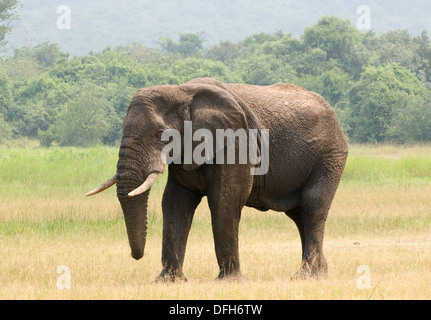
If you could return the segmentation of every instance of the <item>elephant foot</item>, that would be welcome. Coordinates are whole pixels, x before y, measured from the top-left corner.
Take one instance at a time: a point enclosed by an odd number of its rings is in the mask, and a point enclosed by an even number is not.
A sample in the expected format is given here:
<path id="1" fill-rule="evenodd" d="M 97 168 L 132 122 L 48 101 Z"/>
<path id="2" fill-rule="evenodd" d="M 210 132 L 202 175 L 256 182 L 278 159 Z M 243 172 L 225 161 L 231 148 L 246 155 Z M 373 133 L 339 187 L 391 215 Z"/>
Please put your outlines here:
<path id="1" fill-rule="evenodd" d="M 323 280 L 327 278 L 327 268 L 310 268 L 307 264 L 303 266 L 291 277 L 291 280 L 308 280 L 310 279 Z"/>
<path id="2" fill-rule="evenodd" d="M 227 273 L 223 271 L 221 271 L 217 277 L 216 280 L 230 281 L 234 282 L 238 282 L 243 281 L 248 279 L 244 276 L 242 274 L 240 271 L 229 273 Z"/>
<path id="3" fill-rule="evenodd" d="M 163 270 L 159 276 L 155 279 L 153 283 L 157 283 L 155 284 L 162 283 L 170 283 L 183 282 L 187 282 L 187 280 L 185 276 L 184 276 L 182 272 L 175 272 L 164 270 Z"/>
<path id="4" fill-rule="evenodd" d="M 291 277 L 291 280 L 306 280 L 314 278 L 310 271 L 306 270 L 300 269 Z"/>

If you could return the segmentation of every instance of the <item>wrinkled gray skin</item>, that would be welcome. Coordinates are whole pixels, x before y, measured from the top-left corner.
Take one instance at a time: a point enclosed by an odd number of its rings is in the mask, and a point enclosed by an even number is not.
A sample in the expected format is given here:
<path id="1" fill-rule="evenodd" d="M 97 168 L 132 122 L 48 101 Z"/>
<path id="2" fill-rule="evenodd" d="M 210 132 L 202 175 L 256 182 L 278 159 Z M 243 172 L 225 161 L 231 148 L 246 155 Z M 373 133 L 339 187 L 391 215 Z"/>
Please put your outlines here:
<path id="1" fill-rule="evenodd" d="M 170 85 L 145 88 L 137 92 L 131 101 L 125 121 L 117 168 L 117 195 L 123 209 L 132 256 L 138 260 L 143 257 L 146 238 L 148 192 L 132 198 L 127 194 L 141 185 L 152 172 L 163 172 L 165 167 L 161 159 L 161 151 L 166 144 L 160 140 L 161 131 L 170 128 L 183 132 L 184 121 L 193 121 L 193 129 L 206 128 L 215 133 L 215 129 L 270 129 L 270 148 L 269 171 L 265 176 L 251 176 L 250 171 L 251 164 L 219 165 L 169 165 L 168 180 L 162 199 L 163 219 L 162 271 L 157 280 L 171 281 L 185 279 L 182 270 L 187 240 L 194 213 L 203 196 L 207 196 L 210 209 L 216 256 L 220 271 L 218 278 L 237 277 L 241 275 L 238 248 L 238 229 L 242 207 L 247 206 L 263 211 L 272 210 L 283 212 L 295 222 L 298 228 L 302 245 L 302 264 L 294 278 L 323 277 L 327 272 L 327 264 L 322 250 L 325 222 L 343 171 L 348 152 L 347 142 L 333 109 L 321 96 L 294 85 L 280 84 L 266 87 L 238 84 L 223 84 L 211 78 L 198 78 L 181 85 Z"/>

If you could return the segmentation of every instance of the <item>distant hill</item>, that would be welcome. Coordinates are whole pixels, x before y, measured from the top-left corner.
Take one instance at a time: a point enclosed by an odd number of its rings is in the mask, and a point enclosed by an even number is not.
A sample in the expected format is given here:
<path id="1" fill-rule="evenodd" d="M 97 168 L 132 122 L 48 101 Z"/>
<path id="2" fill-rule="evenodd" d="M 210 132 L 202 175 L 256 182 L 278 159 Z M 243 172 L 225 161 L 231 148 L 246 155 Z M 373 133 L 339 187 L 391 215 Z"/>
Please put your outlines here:
<path id="1" fill-rule="evenodd" d="M 205 32 L 206 47 L 224 40 L 239 41 L 252 34 L 263 32 L 290 32 L 299 37 L 307 26 L 313 24 L 324 15 L 333 15 L 350 19 L 355 26 L 358 17 L 357 8 L 364 4 L 363 0 L 346 1 L 342 0 L 330 0 L 324 1 L 312 0 L 304 1 L 282 0 L 170 0 L 106 0 L 100 1 L 78 0 L 21 0 L 22 7 L 18 10 L 21 20 L 16 22 L 14 31 L 9 36 L 8 52 L 12 53 L 14 47 L 28 46 L 30 37 L 33 46 L 41 42 L 47 41 L 58 43 L 62 49 L 76 55 L 84 55 L 91 51 L 97 52 L 108 46 L 126 45 L 138 41 L 149 47 L 157 47 L 157 40 L 163 35 L 174 36 L 181 32 Z M 426 29 L 431 32 L 431 2 L 427 0 L 405 1 L 395 1 L 387 0 L 373 1 L 366 1 L 371 10 L 371 29 L 379 33 L 397 29 L 408 29 L 411 34 L 417 35 Z M 57 14 L 57 8 L 61 5 L 69 6 L 71 14 L 71 30 L 58 30 L 57 21 L 61 14 Z"/>

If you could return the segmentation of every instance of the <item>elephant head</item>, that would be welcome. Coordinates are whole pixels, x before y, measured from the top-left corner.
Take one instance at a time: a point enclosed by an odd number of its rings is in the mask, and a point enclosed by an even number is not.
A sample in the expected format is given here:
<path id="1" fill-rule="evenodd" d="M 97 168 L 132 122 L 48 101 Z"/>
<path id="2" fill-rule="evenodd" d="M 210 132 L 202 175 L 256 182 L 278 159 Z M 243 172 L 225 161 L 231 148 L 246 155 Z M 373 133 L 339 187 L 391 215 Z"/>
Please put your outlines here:
<path id="1" fill-rule="evenodd" d="M 168 129 L 174 129 L 183 134 L 185 121 L 192 121 L 194 131 L 203 128 L 215 133 L 215 129 L 231 129 L 236 130 L 240 128 L 248 129 L 246 115 L 231 93 L 217 85 L 206 83 L 190 82 L 180 86 L 168 85 L 145 88 L 138 91 L 131 100 L 123 127 L 123 135 L 120 148 L 116 174 L 109 180 L 93 191 L 88 193 L 87 197 L 105 190 L 115 184 L 117 185 L 117 195 L 123 210 L 132 257 L 138 260 L 143 257 L 146 239 L 147 211 L 147 202 L 150 190 L 157 178 L 165 169 L 166 164 L 163 160 L 162 151 L 166 144 L 161 138 L 164 131 Z M 185 165 L 181 168 L 186 171 L 196 169 L 199 165 Z M 184 158 L 184 149 L 181 157 Z"/>

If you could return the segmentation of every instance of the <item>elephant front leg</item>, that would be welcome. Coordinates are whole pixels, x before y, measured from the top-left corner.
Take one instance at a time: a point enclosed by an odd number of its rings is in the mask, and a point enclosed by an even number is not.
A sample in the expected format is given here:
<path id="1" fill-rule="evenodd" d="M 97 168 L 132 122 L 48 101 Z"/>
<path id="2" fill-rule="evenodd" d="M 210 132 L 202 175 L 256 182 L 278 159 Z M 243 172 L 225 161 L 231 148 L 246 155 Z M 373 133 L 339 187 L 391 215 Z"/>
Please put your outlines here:
<path id="1" fill-rule="evenodd" d="M 213 235 L 214 237 L 216 256 L 220 271 L 217 279 L 240 278 L 241 276 L 239 256 L 238 238 L 239 224 L 241 212 L 241 207 L 235 205 L 235 201 L 220 202 L 209 197 L 208 199 L 211 211 Z"/>
<path id="2" fill-rule="evenodd" d="M 217 279 L 238 279 L 242 277 L 240 267 L 238 238 L 239 224 L 242 210 L 247 200 L 252 188 L 253 178 L 250 174 L 250 168 L 246 165 L 238 165 L 236 166 L 221 166 L 214 170 L 211 178 L 212 184 L 207 196 L 211 214 L 212 226 L 217 260 L 220 271 Z"/>
<path id="3" fill-rule="evenodd" d="M 162 256 L 162 263 L 163 269 L 156 281 L 171 282 L 178 280 L 186 280 L 182 271 L 184 260 L 187 241 L 194 213 L 196 208 L 200 202 L 202 197 L 178 184 L 173 180 L 169 179 L 164 193 L 162 202 L 163 216 L 163 233 Z"/>

